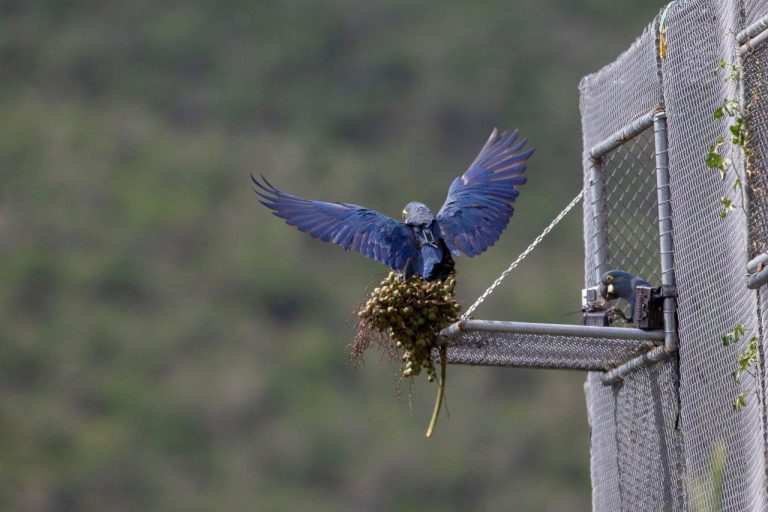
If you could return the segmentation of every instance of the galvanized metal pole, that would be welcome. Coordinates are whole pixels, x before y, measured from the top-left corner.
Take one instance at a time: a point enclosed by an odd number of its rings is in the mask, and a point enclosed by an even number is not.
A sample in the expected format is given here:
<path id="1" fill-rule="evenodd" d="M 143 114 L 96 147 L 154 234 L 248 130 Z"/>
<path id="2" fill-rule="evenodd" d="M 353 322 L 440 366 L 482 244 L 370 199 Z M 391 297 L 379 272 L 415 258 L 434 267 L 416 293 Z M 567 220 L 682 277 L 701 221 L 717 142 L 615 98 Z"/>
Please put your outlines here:
<path id="1" fill-rule="evenodd" d="M 751 39 L 763 32 L 768 30 L 768 13 L 766 15 L 756 21 L 737 34 L 737 42 L 739 45 L 743 45 L 747 43 L 749 39 Z"/>
<path id="2" fill-rule="evenodd" d="M 606 246 L 607 248 L 605 221 L 604 188 L 602 168 L 602 158 L 594 159 L 590 157 L 592 164 L 589 175 L 591 186 L 591 201 L 590 201 L 594 231 L 592 239 L 595 260 L 594 267 L 594 275 L 591 284 L 595 284 L 599 283 L 603 275 L 607 270 L 607 261 Z"/>
<path id="3" fill-rule="evenodd" d="M 441 331 L 439 335 L 449 340 L 458 336 L 464 332 L 479 332 L 524 334 L 550 336 L 577 337 L 614 340 L 637 340 L 651 342 L 655 344 L 664 341 L 664 334 L 659 330 L 642 330 L 634 328 L 591 326 L 562 324 L 495 321 L 469 319 L 456 322 Z"/>
<path id="4" fill-rule="evenodd" d="M 746 28 L 737 35 L 737 42 L 740 46 L 739 51 L 741 55 L 743 55 L 751 51 L 768 40 L 768 15 L 766 15 Z"/>
<path id="5" fill-rule="evenodd" d="M 608 371 L 601 375 L 601 382 L 605 385 L 611 385 L 619 382 L 629 375 L 641 369 L 652 365 L 658 362 L 669 358 L 670 354 L 666 351 L 664 346 L 659 346 L 642 355 L 631 360 L 623 364 L 612 370 Z"/>
<path id="6" fill-rule="evenodd" d="M 666 115 L 665 111 L 659 111 L 654 114 L 655 159 L 656 169 L 661 265 L 661 282 L 664 287 L 671 290 L 675 286 L 674 263 L 674 250 L 672 232 L 672 216 L 669 169 Z M 678 340 L 676 318 L 676 297 L 664 297 L 663 308 L 665 339 L 665 350 L 669 353 L 677 352 Z"/>

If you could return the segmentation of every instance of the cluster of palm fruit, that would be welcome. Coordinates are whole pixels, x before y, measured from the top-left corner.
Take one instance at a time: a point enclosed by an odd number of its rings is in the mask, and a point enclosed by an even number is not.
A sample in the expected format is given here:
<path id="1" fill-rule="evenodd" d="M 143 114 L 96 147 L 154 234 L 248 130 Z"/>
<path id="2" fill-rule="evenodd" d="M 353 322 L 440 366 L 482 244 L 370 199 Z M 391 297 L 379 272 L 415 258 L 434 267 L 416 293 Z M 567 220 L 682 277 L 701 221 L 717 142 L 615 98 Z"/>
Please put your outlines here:
<path id="1" fill-rule="evenodd" d="M 368 327 L 388 336 L 402 352 L 402 377 L 418 376 L 424 369 L 430 382 L 436 379 L 435 365 L 431 356 L 432 349 L 438 345 L 437 335 L 439 331 L 456 321 L 461 308 L 455 299 L 455 279 L 454 274 L 444 281 L 427 281 L 417 276 L 406 279 L 392 271 L 375 289 L 358 314 L 360 318 Z"/>

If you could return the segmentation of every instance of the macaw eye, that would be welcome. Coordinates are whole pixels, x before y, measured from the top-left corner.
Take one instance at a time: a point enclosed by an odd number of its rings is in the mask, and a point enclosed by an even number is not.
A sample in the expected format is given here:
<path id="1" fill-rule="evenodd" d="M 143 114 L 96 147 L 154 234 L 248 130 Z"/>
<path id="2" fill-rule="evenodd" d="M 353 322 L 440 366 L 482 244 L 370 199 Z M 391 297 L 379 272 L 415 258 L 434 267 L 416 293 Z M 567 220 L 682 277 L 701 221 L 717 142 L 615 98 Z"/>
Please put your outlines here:
<path id="1" fill-rule="evenodd" d="M 613 277 L 612 275 L 608 275 L 606 278 L 607 283 L 609 283 L 613 282 Z"/>

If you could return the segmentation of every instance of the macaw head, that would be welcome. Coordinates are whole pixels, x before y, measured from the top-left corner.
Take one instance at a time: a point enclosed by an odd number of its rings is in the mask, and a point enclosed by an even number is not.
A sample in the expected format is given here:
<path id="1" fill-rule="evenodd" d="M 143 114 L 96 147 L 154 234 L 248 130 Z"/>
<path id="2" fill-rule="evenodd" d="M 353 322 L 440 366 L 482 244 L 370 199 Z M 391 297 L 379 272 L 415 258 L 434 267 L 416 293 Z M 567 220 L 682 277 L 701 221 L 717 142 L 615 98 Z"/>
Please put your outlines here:
<path id="1" fill-rule="evenodd" d="M 429 225 L 435 218 L 434 214 L 427 206 L 422 203 L 416 202 L 410 202 L 405 207 L 402 212 L 404 223 L 415 226 L 422 226 Z"/>
<path id="2" fill-rule="evenodd" d="M 627 272 L 619 270 L 611 270 L 603 275 L 601 282 L 601 291 L 603 296 L 608 300 L 613 300 L 618 298 L 622 298 L 631 303 L 633 302 L 635 293 L 635 287 L 640 284 L 647 284 L 647 282 L 634 276 Z"/>

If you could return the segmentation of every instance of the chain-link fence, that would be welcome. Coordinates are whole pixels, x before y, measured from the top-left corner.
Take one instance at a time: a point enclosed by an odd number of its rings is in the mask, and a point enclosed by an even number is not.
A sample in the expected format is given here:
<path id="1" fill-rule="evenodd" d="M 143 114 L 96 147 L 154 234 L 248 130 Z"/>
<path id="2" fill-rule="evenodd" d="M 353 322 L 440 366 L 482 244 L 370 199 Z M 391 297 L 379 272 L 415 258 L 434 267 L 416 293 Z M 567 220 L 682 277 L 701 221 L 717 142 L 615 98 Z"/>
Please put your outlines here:
<path id="1" fill-rule="evenodd" d="M 766 407 L 766 350 L 768 346 L 768 285 L 754 291 L 747 286 L 746 268 L 749 258 L 768 252 L 768 0 L 678 0 L 666 6 L 629 49 L 600 71 L 584 78 L 580 85 L 584 156 L 585 287 L 596 285 L 605 270 L 622 269 L 656 284 L 667 284 L 665 303 L 676 307 L 665 312 L 665 331 L 656 331 L 654 340 L 633 338 L 634 329 L 623 327 L 599 337 L 577 332 L 535 332 L 510 322 L 489 331 L 480 324 L 459 334 L 460 342 L 448 350 L 453 363 L 591 370 L 585 386 L 591 429 L 591 470 L 595 511 L 690 510 L 768 510 L 768 419 Z M 739 121 L 744 114 L 748 144 L 741 149 Z M 719 117 L 713 113 L 725 103 L 742 106 Z M 722 170 L 713 165 L 712 150 L 726 161 Z M 753 337 L 758 339 L 757 351 L 748 357 Z M 745 397 L 745 406 L 733 408 L 739 394 Z M 744 371 L 738 380 L 733 377 L 740 364 Z M 671 229 L 665 207 L 671 205 Z M 661 179 L 669 168 L 669 182 Z"/>
<path id="2" fill-rule="evenodd" d="M 682 479 L 684 462 L 677 420 L 679 414 L 677 361 L 671 359 L 637 371 L 616 385 L 605 387 L 599 373 L 591 373 L 587 383 L 589 412 L 592 428 L 591 448 L 592 463 L 593 506 L 595 510 L 662 510 L 683 507 L 685 497 Z M 639 134 L 602 158 L 601 172 L 604 184 L 606 268 L 625 270 L 657 284 L 660 280 L 659 231 L 654 157 L 653 128 L 649 125 Z M 595 145 L 663 105 L 657 58 L 657 21 L 646 29 L 632 47 L 598 73 L 586 77 L 580 85 L 582 121 L 585 152 L 585 181 L 590 179 L 594 165 L 589 156 Z M 586 254 L 585 286 L 593 286 L 599 275 L 599 226 L 594 203 L 585 203 L 584 221 Z"/>
<path id="3" fill-rule="evenodd" d="M 768 44 L 764 43 L 754 46 L 747 35 L 748 51 L 742 53 L 743 78 L 742 101 L 747 132 L 747 157 L 745 163 L 745 173 L 747 180 L 750 246 L 750 258 L 768 252 Z M 759 382 L 754 385 L 761 394 L 754 398 L 760 398 L 763 411 L 763 451 L 768 455 L 768 408 L 766 408 L 766 393 L 768 386 L 766 379 L 766 351 L 768 347 L 768 290 L 763 285 L 758 291 L 761 316 L 761 348 L 759 365 L 760 375 Z M 765 7 L 764 2 L 746 2 L 745 15 L 750 28 L 760 19 L 757 15 L 760 11 L 757 4 L 761 4 Z M 768 14 L 763 9 L 762 16 L 763 25 L 768 25 Z"/>
<path id="4" fill-rule="evenodd" d="M 751 257 L 768 251 L 768 167 L 768 97 L 768 45 L 763 44 L 743 56 L 743 74 L 744 78 L 743 99 L 747 125 L 749 155 L 746 168 L 749 182 L 750 217 L 749 221 L 751 238 Z"/>
<path id="5" fill-rule="evenodd" d="M 765 382 L 745 374 L 739 386 L 731 376 L 751 336 L 760 334 L 757 295 L 746 287 L 745 270 L 749 248 L 748 223 L 741 205 L 737 170 L 743 169 L 743 158 L 731 146 L 733 119 L 715 119 L 713 112 L 727 100 L 739 100 L 739 82 L 730 77 L 731 65 L 739 66 L 736 36 L 746 21 L 768 13 L 768 2 L 720 2 L 701 0 L 679 1 L 668 6 L 631 48 L 614 63 L 584 80 L 581 88 L 585 149 L 614 132 L 618 115 L 627 124 L 638 117 L 636 92 L 627 90 L 627 83 L 635 84 L 648 109 L 653 95 L 645 91 L 659 90 L 656 102 L 664 107 L 668 122 L 669 161 L 680 345 L 679 358 L 637 372 L 621 384 L 621 390 L 603 388 L 596 373 L 588 379 L 593 430 L 592 445 L 593 493 L 595 510 L 762 510 L 766 508 L 765 416 L 761 394 L 749 395 L 747 407 L 737 412 L 733 407 L 734 399 L 745 390 L 762 391 Z M 608 266 L 632 268 L 638 275 L 657 273 L 656 258 L 642 256 L 647 246 L 641 242 L 655 234 L 651 193 L 640 182 L 632 183 L 633 195 L 628 195 L 621 183 L 605 192 L 605 206 L 627 202 L 649 212 L 634 226 L 616 227 L 611 209 L 606 213 Z M 754 252 L 763 250 L 768 233 L 756 203 L 765 202 L 765 135 L 757 135 L 767 109 L 762 97 L 751 99 L 751 129 L 755 143 L 749 169 Z M 762 96 L 765 72 L 761 48 L 744 57 L 744 94 Z M 593 283 L 595 221 L 589 205 L 585 205 L 585 241 L 587 248 L 587 284 Z M 718 150 L 734 162 L 723 180 L 719 172 L 706 166 L 706 156 L 720 136 L 726 141 Z M 642 162 L 617 154 L 603 165 L 605 171 L 613 159 L 630 168 L 642 169 Z M 746 333 L 727 348 L 721 338 L 740 325 Z M 643 143 L 638 139 L 634 145 L 620 148 L 630 153 Z M 721 217 L 728 200 L 736 206 Z"/>
<path id="6" fill-rule="evenodd" d="M 607 257 L 607 269 L 620 269 L 644 278 L 651 283 L 658 285 L 660 281 L 659 239 L 654 141 L 653 131 L 650 126 L 634 138 L 607 155 L 602 166 L 605 194 L 608 199 L 605 203 L 605 222 Z"/>
<path id="7" fill-rule="evenodd" d="M 741 390 L 731 375 L 738 368 L 738 357 L 752 334 L 759 334 L 757 295 L 746 287 L 745 270 L 748 254 L 747 220 L 741 208 L 734 208 L 722 219 L 722 197 L 738 203 L 737 173 L 729 171 L 723 180 L 718 171 L 707 168 L 705 161 L 712 144 L 721 137 L 731 141 L 730 119 L 714 119 L 713 113 L 724 101 L 738 99 L 739 85 L 729 78 L 727 69 L 738 64 L 738 46 L 734 37 L 742 28 L 742 6 L 737 2 L 691 0 L 676 2 L 669 12 L 668 49 L 661 65 L 665 100 L 669 119 L 670 167 L 673 171 L 672 192 L 678 294 L 681 425 L 684 442 L 688 482 L 699 482 L 687 489 L 689 496 L 710 509 L 737 510 L 757 510 L 766 507 L 765 451 L 761 402 L 750 401 L 749 406 L 737 412 L 731 406 Z M 739 342 L 726 347 L 720 340 L 737 326 L 743 326 L 745 334 Z M 742 378 L 742 387 L 753 389 L 762 385 L 749 375 Z M 737 170 L 744 165 L 737 152 L 729 152 Z M 726 455 L 722 470 L 715 463 L 720 448 Z M 726 64 L 726 72 L 718 71 L 721 62 Z"/>

